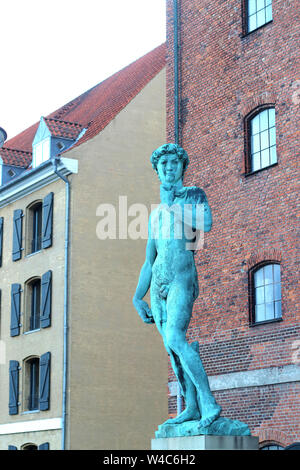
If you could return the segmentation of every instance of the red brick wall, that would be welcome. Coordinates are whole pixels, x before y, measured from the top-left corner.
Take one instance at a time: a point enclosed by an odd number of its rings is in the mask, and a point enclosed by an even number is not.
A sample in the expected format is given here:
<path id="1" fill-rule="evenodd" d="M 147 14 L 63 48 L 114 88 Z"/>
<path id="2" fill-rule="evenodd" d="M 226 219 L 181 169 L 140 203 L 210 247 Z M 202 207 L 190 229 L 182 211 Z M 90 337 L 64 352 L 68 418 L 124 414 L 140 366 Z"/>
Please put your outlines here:
<path id="1" fill-rule="evenodd" d="M 296 208 L 299 190 L 299 128 L 298 124 L 300 80 L 296 75 L 299 51 L 299 7 L 297 0 L 273 0 L 273 22 L 245 36 L 242 25 L 242 3 L 235 0 L 178 0 L 179 8 L 180 58 L 180 143 L 190 155 L 190 165 L 185 176 L 185 185 L 196 185 L 205 189 L 214 217 L 212 231 L 205 235 L 204 249 L 196 253 L 195 257 L 198 268 L 200 293 L 196 302 L 188 334 L 190 340 L 199 339 L 202 360 L 209 375 L 284 365 L 295 364 L 295 341 L 299 339 L 300 320 L 299 305 L 299 242 L 297 232 Z M 285 445 L 300 439 L 300 406 L 295 408 L 296 384 L 282 384 L 258 388 L 240 389 L 217 393 L 224 415 L 246 420 L 252 431 L 264 441 L 273 440 L 266 435 L 267 430 L 283 437 Z M 281 261 L 282 299 L 282 322 L 249 327 L 248 283 L 248 270 L 257 262 L 270 259 Z M 244 118 L 256 106 L 274 102 L 276 111 L 277 165 L 246 177 L 244 147 Z M 173 50 L 173 0 L 167 0 L 168 26 L 167 41 L 168 47 L 167 92 L 168 141 L 174 141 Z M 170 413 L 174 413 L 173 398 L 170 402 Z M 170 368 L 170 381 L 175 379 Z"/>

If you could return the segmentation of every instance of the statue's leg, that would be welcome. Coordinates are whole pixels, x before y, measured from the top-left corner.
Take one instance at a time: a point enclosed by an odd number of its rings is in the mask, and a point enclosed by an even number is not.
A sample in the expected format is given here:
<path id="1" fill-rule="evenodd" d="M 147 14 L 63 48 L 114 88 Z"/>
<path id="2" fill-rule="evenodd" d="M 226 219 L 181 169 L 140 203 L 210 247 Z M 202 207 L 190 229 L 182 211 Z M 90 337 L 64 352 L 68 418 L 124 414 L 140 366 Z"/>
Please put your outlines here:
<path id="1" fill-rule="evenodd" d="M 169 348 L 166 342 L 166 324 L 167 326 L 166 317 L 166 300 L 161 298 L 158 288 L 154 285 L 151 288 L 151 309 L 157 328 L 163 339 L 166 350 L 169 355 L 172 367 L 176 377 L 180 385 L 185 401 L 186 407 L 183 413 L 186 414 L 188 410 L 191 419 L 199 419 L 200 415 L 197 398 L 197 392 L 195 387 L 189 376 L 183 370 L 178 356 Z M 180 418 L 179 422 L 185 421 L 185 419 Z M 181 413 L 177 418 L 183 414 Z"/>
<path id="2" fill-rule="evenodd" d="M 189 344 L 186 339 L 186 333 L 191 317 L 193 305 L 193 296 L 189 289 L 190 283 L 182 280 L 173 285 L 170 289 L 167 301 L 167 308 L 168 314 L 165 332 L 165 340 L 168 348 L 172 350 L 178 357 L 184 373 L 188 375 L 196 388 L 202 417 L 201 422 L 202 426 L 207 426 L 213 422 L 221 413 L 221 408 L 216 402 L 210 390 L 208 379 L 201 360 L 199 354 L 195 348 Z"/>
<path id="3" fill-rule="evenodd" d="M 197 398 L 197 391 L 192 381 L 188 375 L 183 369 L 181 365 L 180 360 L 176 353 L 170 349 L 166 345 L 166 349 L 169 351 L 169 355 L 172 367 L 177 379 L 180 384 L 185 401 L 185 409 L 179 414 L 174 418 L 169 419 L 163 424 L 176 424 L 184 422 L 190 420 L 196 420 L 200 419 L 201 415 L 199 410 L 199 406 Z"/>

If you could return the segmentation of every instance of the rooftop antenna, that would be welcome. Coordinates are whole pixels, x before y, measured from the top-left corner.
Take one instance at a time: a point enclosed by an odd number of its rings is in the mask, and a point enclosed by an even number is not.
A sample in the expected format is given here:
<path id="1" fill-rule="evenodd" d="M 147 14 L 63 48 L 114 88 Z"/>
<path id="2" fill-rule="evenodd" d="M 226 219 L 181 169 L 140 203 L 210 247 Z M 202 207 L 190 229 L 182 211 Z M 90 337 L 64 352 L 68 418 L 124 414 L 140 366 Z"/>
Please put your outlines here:
<path id="1" fill-rule="evenodd" d="M 0 148 L 2 147 L 4 143 L 7 138 L 7 134 L 5 130 L 4 129 L 0 127 Z"/>

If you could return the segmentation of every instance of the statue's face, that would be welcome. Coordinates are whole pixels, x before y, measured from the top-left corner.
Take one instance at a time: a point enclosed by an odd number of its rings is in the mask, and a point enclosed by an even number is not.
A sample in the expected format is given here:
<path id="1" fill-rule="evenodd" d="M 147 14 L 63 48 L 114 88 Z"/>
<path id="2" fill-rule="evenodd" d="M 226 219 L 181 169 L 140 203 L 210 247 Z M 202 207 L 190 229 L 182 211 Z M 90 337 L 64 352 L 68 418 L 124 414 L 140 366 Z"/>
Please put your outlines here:
<path id="1" fill-rule="evenodd" d="M 183 168 L 183 164 L 182 160 L 178 158 L 177 154 L 166 154 L 161 156 L 158 162 L 157 167 L 158 174 L 162 184 L 166 183 L 169 184 L 175 184 L 182 178 Z"/>

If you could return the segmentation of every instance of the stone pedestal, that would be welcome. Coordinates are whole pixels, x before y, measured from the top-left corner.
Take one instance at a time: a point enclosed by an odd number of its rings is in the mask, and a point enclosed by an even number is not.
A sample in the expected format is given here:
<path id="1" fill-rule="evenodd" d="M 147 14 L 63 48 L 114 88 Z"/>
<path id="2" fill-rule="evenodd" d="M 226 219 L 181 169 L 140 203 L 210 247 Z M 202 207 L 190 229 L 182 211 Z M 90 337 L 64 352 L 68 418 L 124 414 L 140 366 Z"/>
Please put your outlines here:
<path id="1" fill-rule="evenodd" d="M 171 437 L 151 439 L 151 450 L 258 450 L 258 437 L 252 436 L 230 436 L 200 435 L 198 436 Z"/>

